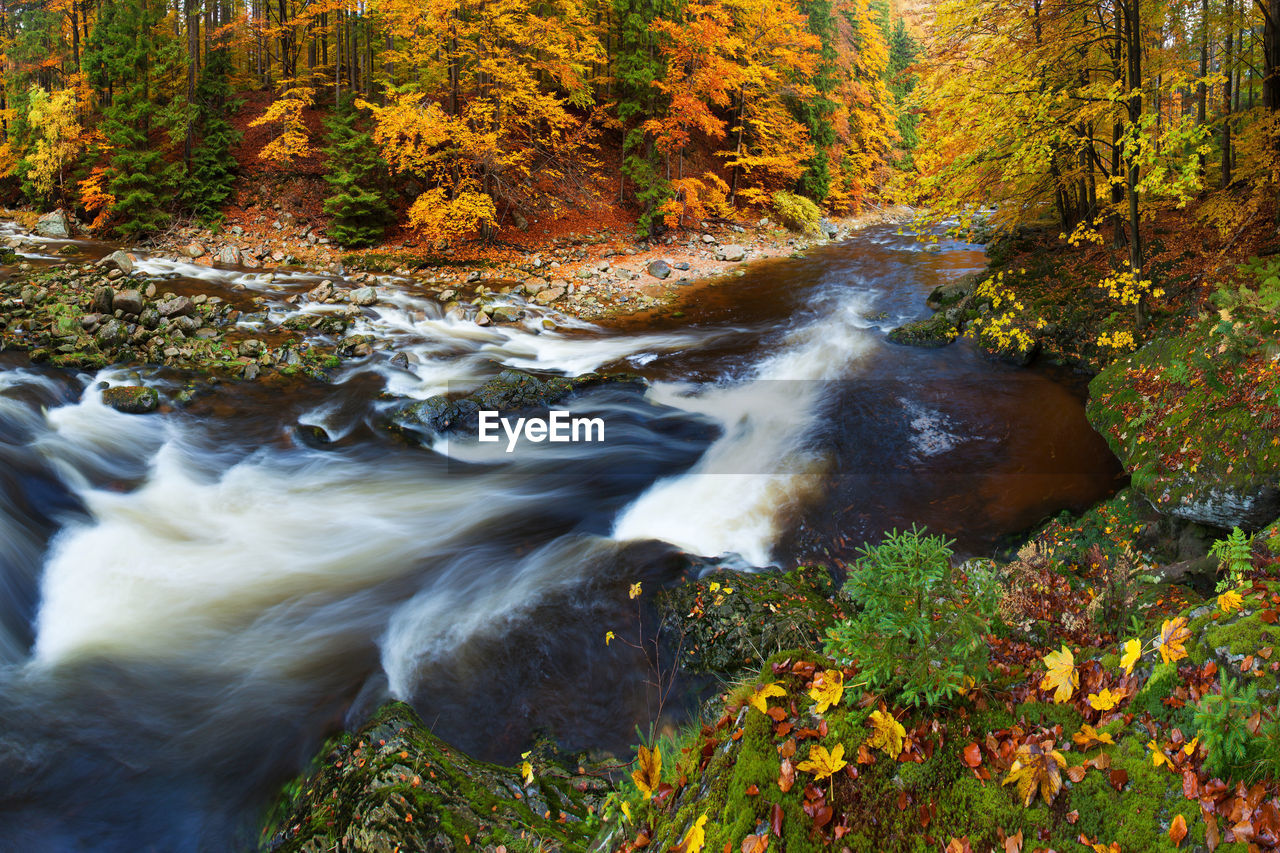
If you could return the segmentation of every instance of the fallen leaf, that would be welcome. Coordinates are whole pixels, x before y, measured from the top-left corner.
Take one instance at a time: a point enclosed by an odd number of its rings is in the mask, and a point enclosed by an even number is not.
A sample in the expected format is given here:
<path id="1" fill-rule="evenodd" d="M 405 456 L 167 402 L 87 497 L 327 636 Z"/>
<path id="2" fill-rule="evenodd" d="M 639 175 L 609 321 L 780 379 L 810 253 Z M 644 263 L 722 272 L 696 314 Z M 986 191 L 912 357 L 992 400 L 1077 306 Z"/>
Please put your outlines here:
<path id="1" fill-rule="evenodd" d="M 1093 726 L 1086 723 L 1082 725 L 1081 730 L 1072 736 L 1074 743 L 1082 749 L 1086 751 L 1103 744 L 1115 745 L 1111 734 L 1097 731 Z"/>
<path id="2" fill-rule="evenodd" d="M 1141 658 L 1142 645 L 1141 641 L 1137 639 L 1129 639 L 1124 646 L 1124 650 L 1121 660 L 1121 665 L 1126 674 L 1131 674 L 1136 662 Z"/>
<path id="3" fill-rule="evenodd" d="M 1122 791 L 1129 781 L 1129 775 L 1126 769 L 1120 768 L 1115 768 L 1110 771 L 1109 776 L 1109 780 L 1113 788 L 1117 791 Z"/>
<path id="4" fill-rule="evenodd" d="M 757 687 L 748 701 L 755 708 L 764 714 L 768 714 L 769 709 L 767 704 L 769 697 L 777 697 L 787 695 L 785 690 L 777 681 L 769 684 L 761 685 Z"/>
<path id="5" fill-rule="evenodd" d="M 879 748 L 892 758 L 896 758 L 901 753 L 906 732 L 905 728 L 890 714 L 878 710 L 872 712 L 869 718 L 873 733 L 865 743 L 872 748 Z"/>
<path id="6" fill-rule="evenodd" d="M 1086 777 L 1087 769 L 1083 766 L 1074 766 L 1067 768 L 1067 777 L 1074 783 L 1079 783 Z"/>
<path id="7" fill-rule="evenodd" d="M 795 768 L 792 762 L 788 759 L 783 759 L 777 784 L 780 790 L 785 793 L 790 791 L 794 784 L 795 780 Z"/>
<path id="8" fill-rule="evenodd" d="M 1073 652 L 1064 644 L 1059 652 L 1050 652 L 1044 656 L 1043 661 L 1048 671 L 1041 681 L 1039 686 L 1043 690 L 1054 690 L 1054 703 L 1061 703 L 1069 700 L 1079 683 L 1079 674 L 1075 667 Z"/>
<path id="9" fill-rule="evenodd" d="M 781 804 L 774 804 L 771 815 L 771 830 L 775 837 L 781 838 L 784 815 L 783 809 Z"/>
<path id="10" fill-rule="evenodd" d="M 968 837 L 966 836 L 960 839 L 951 837 L 945 849 L 945 853 L 972 853 L 972 851 Z"/>
<path id="11" fill-rule="evenodd" d="M 743 841 L 741 847 L 742 853 L 764 853 L 768 848 L 768 839 L 766 835 L 749 835 Z"/>
<path id="12" fill-rule="evenodd" d="M 1104 688 L 1097 693 L 1087 695 L 1087 700 L 1091 707 L 1099 711 L 1107 711 L 1113 709 L 1118 703 L 1124 694 L 1111 691 L 1109 688 Z"/>
<path id="13" fill-rule="evenodd" d="M 680 844 L 674 849 L 672 853 L 699 853 L 705 845 L 705 832 L 704 827 L 708 819 L 706 814 L 700 816 L 690 829 Z"/>
<path id="14" fill-rule="evenodd" d="M 1170 620 L 1165 620 L 1162 625 L 1160 640 L 1160 651 L 1162 659 L 1166 663 L 1188 657 L 1184 645 L 1191 635 L 1186 618 L 1180 616 Z"/>
<path id="15" fill-rule="evenodd" d="M 1046 749 L 1039 744 L 1032 742 L 1018 747 L 1016 760 L 1012 766 L 1009 775 L 1002 784 L 1016 783 L 1019 796 L 1025 806 L 1030 805 L 1038 790 L 1046 803 L 1050 805 L 1062 786 L 1061 771 L 1066 765 L 1066 761 L 1060 752 L 1051 748 Z"/>
<path id="16" fill-rule="evenodd" d="M 1280 617 L 1280 611 L 1273 609 L 1262 611 L 1259 618 L 1264 622 L 1268 624 L 1275 624 Z"/>
<path id="17" fill-rule="evenodd" d="M 1020 853 L 1023 845 L 1023 832 L 1020 830 L 1013 835 L 1006 837 L 1004 841 L 1004 849 L 1005 853 Z"/>
<path id="18" fill-rule="evenodd" d="M 823 714 L 831 707 L 839 703 L 843 696 L 844 689 L 843 674 L 837 670 L 826 670 L 814 677 L 813 686 L 808 693 L 815 702 L 814 711 L 819 714 Z"/>
<path id="19" fill-rule="evenodd" d="M 1223 612 L 1228 613 L 1232 612 L 1240 608 L 1243 604 L 1243 598 L 1234 590 L 1228 590 L 1217 597 L 1219 607 Z"/>
<path id="20" fill-rule="evenodd" d="M 962 754 L 962 759 L 966 766 L 973 768 L 978 767 L 982 762 L 982 756 L 981 749 L 978 743 L 974 742 L 965 747 Z"/>
<path id="21" fill-rule="evenodd" d="M 1065 815 L 1067 821 L 1070 825 L 1074 825 L 1079 819 L 1079 810 L 1073 810 Z"/>
<path id="22" fill-rule="evenodd" d="M 1188 831 L 1185 819 L 1183 815 L 1179 814 L 1174 817 L 1169 830 L 1168 834 L 1175 847 L 1179 847 L 1186 836 Z"/>
<path id="23" fill-rule="evenodd" d="M 838 744 L 830 752 L 820 744 L 815 744 L 810 747 L 809 759 L 796 765 L 796 769 L 815 774 L 816 780 L 822 780 L 833 775 L 849 763 L 843 759 L 844 751 L 844 744 Z"/>

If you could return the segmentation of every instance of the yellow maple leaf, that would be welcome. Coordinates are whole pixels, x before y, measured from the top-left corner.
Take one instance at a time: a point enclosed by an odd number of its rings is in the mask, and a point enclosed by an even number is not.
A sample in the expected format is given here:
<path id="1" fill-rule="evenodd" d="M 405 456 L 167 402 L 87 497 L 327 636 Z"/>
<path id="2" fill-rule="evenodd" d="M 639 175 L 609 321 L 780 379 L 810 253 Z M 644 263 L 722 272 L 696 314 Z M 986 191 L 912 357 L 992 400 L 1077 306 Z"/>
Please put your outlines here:
<path id="1" fill-rule="evenodd" d="M 1038 743 L 1028 743 L 1019 747 L 1009 775 L 1002 784 L 1016 783 L 1019 796 L 1025 806 L 1029 806 L 1038 791 L 1047 805 L 1051 804 L 1062 786 L 1061 771 L 1066 765 L 1066 760 L 1060 752 L 1051 748 L 1047 750 Z"/>
<path id="2" fill-rule="evenodd" d="M 705 844 L 705 832 L 704 827 L 708 819 L 705 814 L 700 816 L 688 832 L 678 848 L 685 853 L 699 853 L 703 848 Z"/>
<path id="3" fill-rule="evenodd" d="M 632 819 L 631 815 L 631 811 L 628 803 L 624 801 L 620 803 L 621 807 L 621 811 L 629 823 Z"/>
<path id="4" fill-rule="evenodd" d="M 866 744 L 874 748 L 879 748 L 892 758 L 896 758 L 902 751 L 906 733 L 905 729 L 893 715 L 879 711 L 874 711 L 868 719 L 873 731 Z"/>
<path id="5" fill-rule="evenodd" d="M 1048 671 L 1041 681 L 1040 686 L 1043 690 L 1054 690 L 1054 703 L 1062 703 L 1069 700 L 1079 683 L 1079 675 L 1075 667 L 1073 652 L 1064 644 L 1059 652 L 1050 652 L 1044 656 L 1043 661 Z"/>
<path id="6" fill-rule="evenodd" d="M 1142 651 L 1142 644 L 1140 640 L 1136 639 L 1129 639 L 1124 645 L 1123 654 L 1121 658 L 1121 665 L 1126 674 L 1131 674 L 1136 662 L 1140 659 Z"/>
<path id="7" fill-rule="evenodd" d="M 817 780 L 828 778 L 845 767 L 849 763 L 843 759 L 844 751 L 844 744 L 838 744 L 830 752 L 823 746 L 815 744 L 810 747 L 809 758 L 797 764 L 796 769 L 814 774 Z"/>
<path id="8" fill-rule="evenodd" d="M 1123 697 L 1123 693 L 1116 692 L 1112 691 L 1108 688 L 1104 688 L 1097 693 L 1088 695 L 1087 700 L 1094 709 L 1100 711 L 1107 711 L 1113 709 Z"/>
<path id="9" fill-rule="evenodd" d="M 837 670 L 826 670 L 816 676 L 812 687 L 809 692 L 810 697 L 815 701 L 814 711 L 819 714 L 825 713 L 832 706 L 838 704 L 841 700 L 844 692 L 843 673 Z"/>
<path id="10" fill-rule="evenodd" d="M 532 764 L 528 761 L 524 761 L 521 766 L 521 772 L 523 781 L 526 786 L 532 784 L 534 780 L 534 774 Z"/>
<path id="11" fill-rule="evenodd" d="M 1243 599 L 1241 595 L 1234 590 L 1229 590 L 1219 595 L 1217 599 L 1219 607 L 1223 612 L 1230 613 L 1240 608 L 1243 604 Z"/>
<path id="12" fill-rule="evenodd" d="M 636 582 L 631 584 L 629 590 L 629 598 L 634 599 L 638 597 L 642 594 L 642 586 L 641 582 Z"/>
<path id="13" fill-rule="evenodd" d="M 1183 748 L 1185 755 L 1189 757 L 1193 755 L 1198 745 L 1199 738 L 1197 735 L 1192 741 L 1186 744 Z"/>
<path id="14" fill-rule="evenodd" d="M 1191 637 L 1186 618 L 1181 616 L 1170 620 L 1165 620 L 1162 625 L 1160 640 L 1160 651 L 1162 659 L 1166 663 L 1187 657 L 1187 652 L 1184 646 L 1185 642 Z"/>
<path id="15" fill-rule="evenodd" d="M 1159 746 L 1153 738 L 1147 745 L 1148 749 L 1152 750 L 1152 765 L 1157 767 L 1163 764 L 1172 769 L 1173 765 L 1169 758 Z"/>
<path id="16" fill-rule="evenodd" d="M 758 686 L 753 693 L 748 702 L 763 714 L 767 714 L 768 710 L 768 700 L 770 697 L 785 696 L 787 691 L 777 682 Z"/>
<path id="17" fill-rule="evenodd" d="M 1088 750 L 1103 744 L 1115 744 L 1111 734 L 1097 731 L 1094 727 L 1086 723 L 1082 725 L 1081 730 L 1073 735 L 1073 741 L 1084 750 Z"/>
<path id="18" fill-rule="evenodd" d="M 651 750 L 641 745 L 638 749 L 638 766 L 631 774 L 633 780 L 646 798 L 651 797 L 653 793 L 660 784 L 661 776 L 662 759 L 659 747 L 655 747 Z"/>

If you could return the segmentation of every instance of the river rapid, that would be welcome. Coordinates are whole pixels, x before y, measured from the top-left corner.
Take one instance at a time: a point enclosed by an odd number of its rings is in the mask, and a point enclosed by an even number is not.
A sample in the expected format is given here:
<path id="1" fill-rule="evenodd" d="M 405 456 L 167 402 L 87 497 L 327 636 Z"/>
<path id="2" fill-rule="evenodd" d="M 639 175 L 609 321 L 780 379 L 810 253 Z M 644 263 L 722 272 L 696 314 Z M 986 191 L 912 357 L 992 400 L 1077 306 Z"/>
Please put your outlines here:
<path id="1" fill-rule="evenodd" d="M 528 315 L 523 322 L 485 327 L 444 314 L 437 301 L 389 278 L 353 330 L 376 337 L 374 355 L 344 362 L 329 385 L 226 383 L 192 403 L 145 416 L 124 415 L 102 404 L 100 386 L 144 381 L 172 394 L 183 380 L 164 371 L 111 368 L 91 376 L 33 366 L 17 354 L 0 354 L 0 850 L 226 850 L 253 847 L 258 818 L 281 783 L 299 770 L 323 737 L 392 697 L 410 701 L 443 739 L 482 758 L 511 762 L 537 731 L 551 732 L 568 748 L 625 748 L 656 708 L 642 659 L 604 633 L 635 629 L 637 615 L 626 589 L 639 580 L 648 594 L 688 571 L 687 553 L 740 569 L 855 556 L 857 546 L 891 528 L 920 523 L 956 539 L 958 552 L 974 554 L 1064 508 L 1080 509 L 1112 492 L 1118 467 L 1085 420 L 1078 386 L 1068 376 L 991 364 L 963 342 L 939 351 L 888 344 L 886 330 L 927 313 L 924 299 L 933 286 L 984 266 L 981 248 L 875 226 L 800 259 L 761 262 L 722 286 L 707 288 L 683 315 L 600 328 L 512 297 Z M 649 380 L 644 393 L 609 386 L 582 393 L 569 407 L 606 423 L 603 443 L 483 444 L 457 437 L 415 446 L 384 429 L 390 413 L 410 400 L 473 389 L 506 367 L 548 374 L 625 371 Z M 323 276 L 300 272 L 275 275 L 143 258 L 138 267 L 171 289 L 243 301 L 256 294 L 276 322 Z M 59 241 L 25 258 L 33 264 L 57 264 Z"/>

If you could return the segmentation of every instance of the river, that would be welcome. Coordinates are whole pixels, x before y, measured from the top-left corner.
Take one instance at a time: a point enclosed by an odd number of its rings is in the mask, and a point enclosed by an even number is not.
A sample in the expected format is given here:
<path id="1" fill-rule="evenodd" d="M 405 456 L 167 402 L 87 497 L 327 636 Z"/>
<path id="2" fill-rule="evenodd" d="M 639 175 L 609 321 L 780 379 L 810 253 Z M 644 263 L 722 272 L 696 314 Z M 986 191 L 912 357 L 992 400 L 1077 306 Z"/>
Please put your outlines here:
<path id="1" fill-rule="evenodd" d="M 607 631 L 636 625 L 627 587 L 641 580 L 648 594 L 687 570 L 681 551 L 740 567 L 781 566 L 799 559 L 848 559 L 885 529 L 919 523 L 956 539 L 958 552 L 972 555 L 1064 508 L 1081 509 L 1114 490 L 1117 465 L 1085 421 L 1078 383 L 1069 376 L 990 363 L 965 342 L 937 351 L 888 344 L 885 331 L 925 314 L 924 298 L 935 285 L 984 266 L 981 248 L 876 226 L 801 258 L 762 262 L 727 284 L 707 289 L 686 314 L 605 329 L 532 305 L 524 323 L 483 327 L 444 315 L 436 301 L 387 281 L 384 301 L 365 310 L 357 329 L 380 342 L 373 356 L 346 362 L 331 385 L 229 383 L 187 405 L 144 416 L 123 415 L 101 404 L 98 387 L 144 380 L 172 394 L 182 379 L 162 371 L 112 368 L 93 376 L 32 366 L 16 354 L 0 354 L 0 850 L 222 850 L 252 847 L 257 820 L 275 790 L 304 764 L 323 736 L 393 696 L 411 701 L 442 738 L 483 758 L 512 762 L 537 730 L 551 731 L 569 748 L 625 748 L 653 710 L 645 667 L 627 647 L 602 641 Z M 386 417 L 407 400 L 472 389 L 504 368 L 573 375 L 595 370 L 639 373 L 651 383 L 643 394 L 607 386 L 574 399 L 573 412 L 604 419 L 604 443 L 492 445 L 457 439 L 416 446 L 387 433 Z M 166 286 L 243 301 L 257 294 L 277 322 L 321 276 L 298 272 L 265 281 L 263 274 L 144 258 L 138 266 Z M 57 242 L 26 260 L 57 264 Z"/>

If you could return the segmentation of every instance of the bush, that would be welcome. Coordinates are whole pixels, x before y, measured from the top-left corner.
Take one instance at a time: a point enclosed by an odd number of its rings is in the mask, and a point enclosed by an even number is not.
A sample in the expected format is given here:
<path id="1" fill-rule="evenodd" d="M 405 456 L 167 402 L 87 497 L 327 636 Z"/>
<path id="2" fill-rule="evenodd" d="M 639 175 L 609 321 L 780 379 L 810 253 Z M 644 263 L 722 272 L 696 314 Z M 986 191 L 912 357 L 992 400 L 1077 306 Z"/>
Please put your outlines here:
<path id="1" fill-rule="evenodd" d="M 821 217 L 821 211 L 812 200 L 789 192 L 779 191 L 772 196 L 774 215 L 789 229 L 802 233 L 818 234 Z"/>
<path id="2" fill-rule="evenodd" d="M 998 599 L 998 588 L 990 572 L 976 568 L 970 576 L 953 569 L 951 543 L 914 526 L 909 532 L 890 532 L 881 545 L 862 548 L 842 591 L 862 608 L 861 612 L 829 629 L 825 652 L 842 664 L 856 663 L 871 689 L 894 694 L 905 704 L 932 705 L 962 694 L 985 674 L 989 634 Z"/>
<path id="3" fill-rule="evenodd" d="M 1242 690 L 1232 678 L 1224 677 L 1221 683 L 1221 693 L 1205 695 L 1196 710 L 1194 724 L 1207 752 L 1204 768 L 1213 777 L 1248 783 L 1280 774 L 1280 720 L 1274 719 L 1275 709 L 1258 698 L 1257 684 L 1249 684 Z M 1256 734 L 1250 726 L 1250 719 L 1258 714 Z"/>

